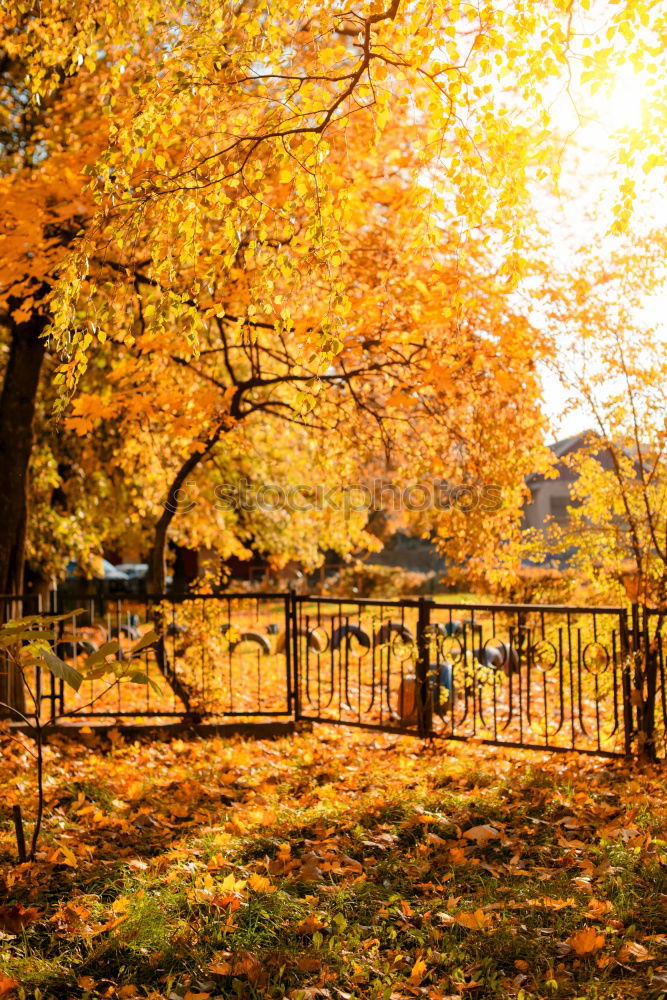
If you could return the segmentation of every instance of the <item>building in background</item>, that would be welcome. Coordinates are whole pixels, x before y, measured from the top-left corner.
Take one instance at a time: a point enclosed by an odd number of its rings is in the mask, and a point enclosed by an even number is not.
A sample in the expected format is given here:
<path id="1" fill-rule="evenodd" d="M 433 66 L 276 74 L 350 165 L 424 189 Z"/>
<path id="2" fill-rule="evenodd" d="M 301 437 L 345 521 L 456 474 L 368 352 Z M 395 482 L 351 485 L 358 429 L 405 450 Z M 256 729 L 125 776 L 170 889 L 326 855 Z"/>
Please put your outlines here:
<path id="1" fill-rule="evenodd" d="M 534 474 L 528 478 L 526 484 L 530 490 L 531 498 L 524 509 L 523 516 L 523 527 L 546 531 L 549 519 L 553 519 L 559 526 L 566 528 L 569 520 L 568 508 L 575 505 L 570 492 L 570 488 L 577 478 L 577 474 L 565 461 L 567 457 L 585 448 L 597 434 L 591 430 L 585 430 L 549 446 L 556 458 L 556 477 L 548 478 L 541 474 Z M 606 450 L 597 455 L 598 460 L 605 469 L 613 467 L 610 451 Z M 567 561 L 568 552 L 552 554 L 557 562 Z"/>

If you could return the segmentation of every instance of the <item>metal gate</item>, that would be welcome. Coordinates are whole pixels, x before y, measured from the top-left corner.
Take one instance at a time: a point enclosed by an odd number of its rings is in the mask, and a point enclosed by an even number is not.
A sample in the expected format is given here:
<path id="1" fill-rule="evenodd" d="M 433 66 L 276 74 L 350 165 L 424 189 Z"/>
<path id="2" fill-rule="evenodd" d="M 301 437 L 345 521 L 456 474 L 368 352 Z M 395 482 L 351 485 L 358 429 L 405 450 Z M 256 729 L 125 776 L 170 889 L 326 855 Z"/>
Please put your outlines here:
<path id="1" fill-rule="evenodd" d="M 75 665 L 107 638 L 118 637 L 123 651 L 149 625 L 158 630 L 158 641 L 142 653 L 142 669 L 156 685 L 120 684 L 97 700 L 96 682 L 86 682 L 77 694 L 49 675 L 36 685 L 41 708 L 55 720 L 67 713 L 117 720 L 185 717 L 211 720 L 284 718 L 529 748 L 578 751 L 616 756 L 631 753 L 645 724 L 637 707 L 642 685 L 649 691 L 643 704 L 662 705 L 662 735 L 666 716 L 661 618 L 649 636 L 649 614 L 641 620 L 637 609 L 580 607 L 467 603 L 422 598 L 391 600 L 310 597 L 289 592 L 102 598 L 59 594 L 51 610 L 84 609 L 63 626 L 56 651 Z M 17 598 L 3 606 L 4 617 L 21 613 Z M 23 613 L 35 613 L 33 598 L 23 602 Z"/>
<path id="2" fill-rule="evenodd" d="M 298 718 L 323 722 L 538 749 L 572 750 L 617 756 L 630 752 L 632 735 L 630 634 L 626 609 L 555 606 L 466 604 L 427 599 L 392 601 L 330 599 L 295 596 L 293 600 L 293 659 L 298 668 L 295 705 Z"/>

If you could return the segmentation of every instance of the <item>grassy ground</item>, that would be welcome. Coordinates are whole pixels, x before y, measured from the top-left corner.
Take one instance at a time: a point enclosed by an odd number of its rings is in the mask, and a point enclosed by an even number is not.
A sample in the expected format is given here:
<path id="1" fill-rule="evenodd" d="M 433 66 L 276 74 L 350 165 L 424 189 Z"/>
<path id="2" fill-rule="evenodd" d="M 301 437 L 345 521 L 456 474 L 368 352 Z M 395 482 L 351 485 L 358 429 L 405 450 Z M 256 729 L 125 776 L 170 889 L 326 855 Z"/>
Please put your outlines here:
<path id="1" fill-rule="evenodd" d="M 574 757 L 539 755 L 448 743 L 426 748 L 415 740 L 320 729 L 276 742 L 202 741 L 126 745 L 119 737 L 110 747 L 60 745 L 48 750 L 48 817 L 37 862 L 15 866 L 8 811 L 14 801 L 30 802 L 29 757 L 12 743 L 4 746 L 0 767 L 3 832 L 0 842 L 0 997 L 144 997 L 195 1000 L 224 997 L 306 1000 L 432 998 L 561 998 L 662 997 L 667 990 L 667 789 L 660 769 L 628 770 L 621 764 Z"/>

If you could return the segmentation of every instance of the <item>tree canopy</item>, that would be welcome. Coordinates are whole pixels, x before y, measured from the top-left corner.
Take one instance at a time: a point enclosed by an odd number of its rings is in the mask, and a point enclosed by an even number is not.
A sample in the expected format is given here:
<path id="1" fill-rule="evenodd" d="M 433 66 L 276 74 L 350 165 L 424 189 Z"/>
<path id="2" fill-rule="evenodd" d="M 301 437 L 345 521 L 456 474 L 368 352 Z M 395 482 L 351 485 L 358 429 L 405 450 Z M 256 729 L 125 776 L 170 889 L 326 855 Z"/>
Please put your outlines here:
<path id="1" fill-rule="evenodd" d="M 516 529 L 524 475 L 542 462 L 537 362 L 549 345 L 514 290 L 534 272 L 549 280 L 541 253 L 535 195 L 558 174 L 566 138 L 555 109 L 560 95 L 593 91 L 628 60 L 650 80 L 658 80 L 664 17 L 655 5 L 629 0 L 604 9 L 585 0 L 534 3 L 364 2 L 348 9 L 331 0 L 303 10 L 286 3 L 128 2 L 121 8 L 101 0 L 97 4 L 7 3 L 2 29 L 1 295 L 7 351 L 0 420 L 0 441 L 10 485 L 0 519 L 0 591 L 19 586 L 24 536 L 32 531 L 27 509 L 34 414 L 55 408 L 70 429 L 110 431 L 103 441 L 58 444 L 79 453 L 99 488 L 98 525 L 73 533 L 81 552 L 122 531 L 119 504 L 180 489 L 179 481 L 203 461 L 208 470 L 231 442 L 257 440 L 258 429 L 236 427 L 256 414 L 292 426 L 292 435 L 341 432 L 356 457 L 391 446 L 394 464 L 413 479 L 441 477 L 454 484 L 503 479 L 504 499 L 494 518 L 476 521 L 469 511 L 418 521 L 423 530 L 436 530 L 443 548 L 484 565 Z M 46 535 L 63 537 L 71 518 L 45 513 L 71 465 L 54 454 L 54 436 L 33 463 L 36 509 L 53 522 L 29 550 L 48 565 Z M 644 140 L 630 134 L 618 157 L 620 168 L 642 165 L 649 175 L 660 165 Z M 627 225 L 636 191 L 630 169 L 620 180 L 617 225 Z M 104 466 L 110 459 L 146 479 L 119 492 Z M 657 130 L 660 101 L 654 101 L 648 135 Z M 161 533 L 159 510 L 151 530 Z"/>

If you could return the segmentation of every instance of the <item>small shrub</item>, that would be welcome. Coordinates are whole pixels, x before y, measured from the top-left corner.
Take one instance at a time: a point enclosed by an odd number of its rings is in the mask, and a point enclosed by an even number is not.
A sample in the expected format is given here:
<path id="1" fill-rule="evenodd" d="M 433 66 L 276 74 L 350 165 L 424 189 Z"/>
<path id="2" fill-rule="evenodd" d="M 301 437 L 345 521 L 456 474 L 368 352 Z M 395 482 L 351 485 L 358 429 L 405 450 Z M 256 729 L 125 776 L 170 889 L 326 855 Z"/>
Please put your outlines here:
<path id="1" fill-rule="evenodd" d="M 363 598 L 397 598 L 430 594 L 434 592 L 437 576 L 435 572 L 423 573 L 405 570 L 399 567 L 368 564 L 358 561 L 347 566 L 326 582 L 325 593 L 334 596 L 355 596 Z"/>

